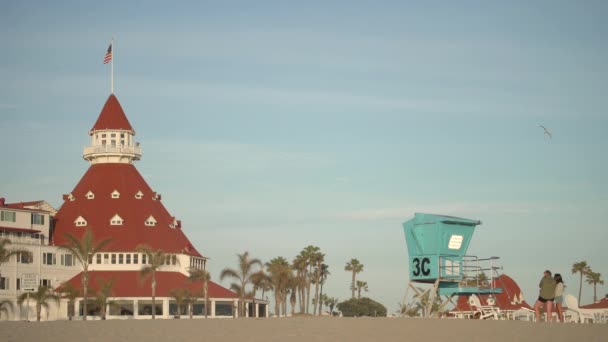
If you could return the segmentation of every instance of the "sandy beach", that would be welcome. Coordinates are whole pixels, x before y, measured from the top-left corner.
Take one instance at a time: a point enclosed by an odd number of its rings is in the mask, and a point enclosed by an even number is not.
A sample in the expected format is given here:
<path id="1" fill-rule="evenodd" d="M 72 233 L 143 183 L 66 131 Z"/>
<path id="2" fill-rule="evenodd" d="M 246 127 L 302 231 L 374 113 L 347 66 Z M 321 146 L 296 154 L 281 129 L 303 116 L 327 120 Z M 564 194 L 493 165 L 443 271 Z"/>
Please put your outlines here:
<path id="1" fill-rule="evenodd" d="M 472 342 L 477 341 L 606 341 L 608 337 L 608 324 L 540 324 L 516 321 L 481 321 L 473 320 L 369 318 L 283 318 L 281 319 L 248 319 L 182 320 L 103 321 L 8 322 L 0 322 L 0 340 L 7 342 L 42 341 L 52 342 L 83 341 L 164 341 L 237 341 L 241 342 L 254 341 L 300 341 L 304 342 L 321 341 L 464 341 Z"/>

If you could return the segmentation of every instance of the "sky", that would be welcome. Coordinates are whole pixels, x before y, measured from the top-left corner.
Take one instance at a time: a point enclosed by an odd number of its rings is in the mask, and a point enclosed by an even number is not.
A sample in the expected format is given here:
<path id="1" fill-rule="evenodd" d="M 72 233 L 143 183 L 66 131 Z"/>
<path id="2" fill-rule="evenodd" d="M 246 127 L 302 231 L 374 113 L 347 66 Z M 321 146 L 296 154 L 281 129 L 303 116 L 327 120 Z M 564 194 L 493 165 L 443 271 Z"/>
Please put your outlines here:
<path id="1" fill-rule="evenodd" d="M 145 151 L 136 166 L 173 215 L 182 220 L 184 231 L 202 253 L 210 258 L 211 277 L 217 281 L 222 267 L 236 267 L 236 254 L 246 251 L 265 262 L 278 255 L 291 259 L 309 244 L 321 247 L 331 271 L 324 292 L 341 300 L 349 298 L 350 274 L 343 269 L 346 262 L 355 257 L 365 265 L 358 279 L 369 282 L 368 296 L 396 311 L 408 282 L 407 250 L 401 224 L 420 211 L 482 220 L 467 254 L 501 257 L 503 271 L 517 281 L 531 304 L 538 295 L 538 283 L 545 268 L 563 274 L 567 293 L 578 293 L 578 277 L 570 273 L 572 264 L 583 259 L 606 280 L 608 275 L 608 119 L 605 96 L 608 92 L 607 2 L 600 1 L 508 1 L 411 2 L 399 1 L 213 2 L 115 1 L 5 1 L 0 2 L 0 142 L 3 156 L 0 171 L 0 195 L 10 202 L 44 199 L 59 208 L 62 194 L 70 192 L 88 167 L 81 150 L 90 143 L 88 134 L 110 92 L 110 67 L 101 63 L 110 40 L 114 35 L 115 91 Z M 592 301 L 592 286 L 583 285 L 583 304 Z M 552 139 L 545 137 L 539 124 L 550 128 Z M 598 297 L 607 294 L 606 286 L 598 286 Z"/>

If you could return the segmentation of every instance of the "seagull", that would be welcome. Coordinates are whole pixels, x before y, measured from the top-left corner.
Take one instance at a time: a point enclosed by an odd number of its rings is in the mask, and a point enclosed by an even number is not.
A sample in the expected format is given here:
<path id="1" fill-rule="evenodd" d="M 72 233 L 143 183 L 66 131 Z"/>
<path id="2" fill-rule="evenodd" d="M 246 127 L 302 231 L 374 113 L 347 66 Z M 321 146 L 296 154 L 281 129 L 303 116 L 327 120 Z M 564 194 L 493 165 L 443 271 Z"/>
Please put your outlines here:
<path id="1" fill-rule="evenodd" d="M 539 127 L 543 128 L 545 137 L 547 137 L 548 136 L 551 140 L 552 136 L 551 133 L 547 128 L 542 125 L 539 125 Z"/>

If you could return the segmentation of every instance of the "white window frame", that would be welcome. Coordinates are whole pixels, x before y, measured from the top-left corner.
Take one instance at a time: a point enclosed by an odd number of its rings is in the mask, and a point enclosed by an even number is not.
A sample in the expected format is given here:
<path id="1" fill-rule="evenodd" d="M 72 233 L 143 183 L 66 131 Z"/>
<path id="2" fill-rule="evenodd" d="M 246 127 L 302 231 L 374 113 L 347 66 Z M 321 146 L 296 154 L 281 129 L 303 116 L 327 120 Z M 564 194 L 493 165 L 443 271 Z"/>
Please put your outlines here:
<path id="1" fill-rule="evenodd" d="M 120 193 L 116 190 L 114 190 L 111 194 L 111 198 L 113 199 L 117 199 L 120 198 Z"/>
<path id="2" fill-rule="evenodd" d="M 79 216 L 74 222 L 75 225 L 79 227 L 82 227 L 87 226 L 87 221 L 81 216 Z"/>
<path id="3" fill-rule="evenodd" d="M 124 220 L 117 214 L 115 214 L 110 220 L 110 224 L 114 226 L 123 225 Z"/>
<path id="4" fill-rule="evenodd" d="M 51 252 L 43 252 L 42 254 L 43 264 L 46 265 L 56 265 L 56 254 Z"/>
<path id="5" fill-rule="evenodd" d="M 93 192 L 89 190 L 85 196 L 86 198 L 90 200 L 90 199 L 94 199 L 95 197 L 94 193 Z"/>
<path id="6" fill-rule="evenodd" d="M 146 219 L 145 224 L 147 226 L 155 226 L 157 224 L 157 220 L 151 215 Z"/>
<path id="7" fill-rule="evenodd" d="M 135 195 L 136 200 L 137 199 L 141 199 L 143 198 L 143 194 L 142 191 L 138 191 Z"/>
<path id="8" fill-rule="evenodd" d="M 31 219 L 31 223 L 37 225 L 44 225 L 45 220 L 45 216 L 44 214 L 36 213 L 32 213 Z M 39 222 L 41 223 L 38 223 Z"/>
<path id="9" fill-rule="evenodd" d="M 61 257 L 61 265 L 63 266 L 72 267 L 70 266 L 75 266 L 75 259 L 73 255 L 71 254 L 62 254 Z M 68 258 L 70 261 L 69 265 L 68 263 Z"/>
<path id="10" fill-rule="evenodd" d="M 9 211 L 4 210 L 0 211 L 0 221 L 11 222 L 16 222 L 16 212 L 14 211 Z M 9 217 L 10 215 L 12 218 L 11 220 Z"/>

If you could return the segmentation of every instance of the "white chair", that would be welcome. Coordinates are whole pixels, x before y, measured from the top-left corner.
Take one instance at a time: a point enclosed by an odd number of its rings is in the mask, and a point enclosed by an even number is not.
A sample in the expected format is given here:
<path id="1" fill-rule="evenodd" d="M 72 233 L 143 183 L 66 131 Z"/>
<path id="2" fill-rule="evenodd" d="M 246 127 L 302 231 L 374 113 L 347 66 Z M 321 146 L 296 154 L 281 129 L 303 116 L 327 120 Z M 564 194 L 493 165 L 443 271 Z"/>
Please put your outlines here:
<path id="1" fill-rule="evenodd" d="M 500 309 L 494 306 L 488 305 L 481 305 L 480 299 L 473 293 L 470 297 L 470 303 L 480 314 L 480 319 L 494 318 L 497 321 L 500 313 Z"/>
<path id="2" fill-rule="evenodd" d="M 578 305 L 578 300 L 572 295 L 566 293 L 565 299 L 568 310 L 575 312 L 578 316 L 578 321 L 581 323 L 585 323 L 585 320 L 588 319 L 595 322 L 595 316 L 593 311 L 586 309 L 581 309 Z"/>

